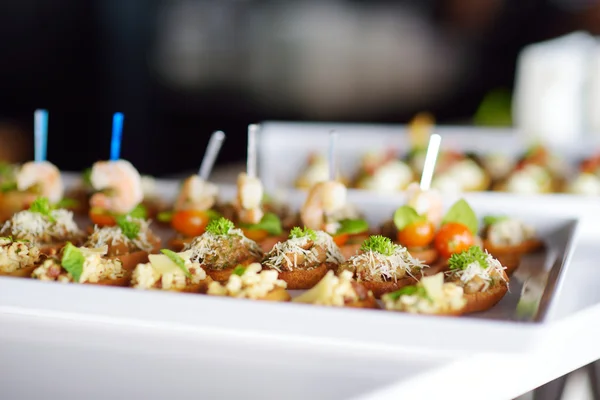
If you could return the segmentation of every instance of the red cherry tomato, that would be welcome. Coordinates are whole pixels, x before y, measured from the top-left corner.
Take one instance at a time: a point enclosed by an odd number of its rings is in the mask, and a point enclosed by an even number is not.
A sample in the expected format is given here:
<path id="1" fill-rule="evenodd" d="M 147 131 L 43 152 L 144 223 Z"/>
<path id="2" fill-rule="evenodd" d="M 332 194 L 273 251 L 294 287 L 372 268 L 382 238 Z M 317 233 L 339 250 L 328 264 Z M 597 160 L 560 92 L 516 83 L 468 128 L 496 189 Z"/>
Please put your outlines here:
<path id="1" fill-rule="evenodd" d="M 448 223 L 441 226 L 434 239 L 434 246 L 443 258 L 449 258 L 452 254 L 459 253 L 468 249 L 475 244 L 475 239 L 473 235 L 470 231 L 467 226 L 459 223 Z"/>
<path id="2" fill-rule="evenodd" d="M 252 230 L 250 229 L 242 228 L 242 230 L 244 234 L 247 238 L 256 242 L 260 242 L 267 238 L 269 235 L 267 231 L 266 230 L 256 229 Z"/>
<path id="3" fill-rule="evenodd" d="M 89 216 L 93 224 L 100 226 L 98 227 L 111 226 L 116 226 L 116 220 L 114 216 L 108 213 L 101 209 L 92 208 L 89 212 Z"/>
<path id="4" fill-rule="evenodd" d="M 397 233 L 397 241 L 403 246 L 412 248 L 417 247 L 426 247 L 434 240 L 435 234 L 435 227 L 432 222 L 425 220 L 423 221 L 413 222 Z"/>
<path id="5" fill-rule="evenodd" d="M 344 245 L 348 242 L 350 235 L 346 233 L 342 233 L 342 234 L 332 236 L 335 243 L 338 247 L 340 247 Z"/>
<path id="6" fill-rule="evenodd" d="M 177 231 L 187 237 L 194 237 L 203 234 L 210 220 L 209 216 L 206 212 L 197 210 L 182 210 L 184 211 L 179 211 L 174 214 L 170 225 Z"/>

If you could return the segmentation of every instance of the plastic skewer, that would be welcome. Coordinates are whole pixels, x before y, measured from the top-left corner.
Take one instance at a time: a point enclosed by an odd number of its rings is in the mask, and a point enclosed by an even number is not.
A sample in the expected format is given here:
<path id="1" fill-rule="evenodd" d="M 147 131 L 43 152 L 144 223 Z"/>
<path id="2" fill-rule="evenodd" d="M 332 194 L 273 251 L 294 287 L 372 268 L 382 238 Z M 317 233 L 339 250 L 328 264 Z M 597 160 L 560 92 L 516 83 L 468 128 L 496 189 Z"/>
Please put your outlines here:
<path id="1" fill-rule="evenodd" d="M 420 183 L 420 189 L 423 191 L 429 190 L 431 185 L 433 175 L 437 158 L 439 152 L 441 141 L 441 136 L 438 134 L 432 134 L 430 138 L 425 159 L 424 166 Z"/>
<path id="2" fill-rule="evenodd" d="M 337 179 L 337 175 L 336 171 L 337 167 L 336 152 L 336 146 L 338 134 L 334 129 L 329 132 L 329 153 L 328 157 L 329 165 L 329 178 L 332 182 Z"/>
<path id="3" fill-rule="evenodd" d="M 259 125 L 255 124 L 250 124 L 248 127 L 248 136 L 247 159 L 247 169 L 246 174 L 251 178 L 255 178 L 257 175 L 257 163 L 256 136 L 259 129 Z"/>
<path id="4" fill-rule="evenodd" d="M 120 152 L 121 146 L 124 117 L 123 113 L 118 112 L 113 115 L 112 135 L 111 140 L 110 161 L 117 161 L 120 157 Z"/>
<path id="5" fill-rule="evenodd" d="M 211 136 L 198 173 L 201 179 L 206 181 L 209 177 L 217 157 L 219 153 L 226 135 L 221 131 L 215 131 Z"/>
<path id="6" fill-rule="evenodd" d="M 34 112 L 34 160 L 37 162 L 41 162 L 46 160 L 47 154 L 47 147 L 48 125 L 48 111 L 43 109 L 39 109 Z"/>

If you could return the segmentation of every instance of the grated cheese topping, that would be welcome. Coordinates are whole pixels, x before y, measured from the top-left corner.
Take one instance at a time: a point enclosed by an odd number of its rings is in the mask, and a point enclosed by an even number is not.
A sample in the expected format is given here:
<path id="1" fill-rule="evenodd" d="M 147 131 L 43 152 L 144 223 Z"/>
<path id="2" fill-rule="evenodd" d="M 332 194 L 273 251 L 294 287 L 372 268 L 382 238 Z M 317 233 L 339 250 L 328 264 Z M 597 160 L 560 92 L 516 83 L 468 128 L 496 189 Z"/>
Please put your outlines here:
<path id="1" fill-rule="evenodd" d="M 396 299 L 392 298 L 392 294 L 384 294 L 382 297 L 385 309 L 393 311 L 401 311 L 410 313 L 425 314 L 440 314 L 458 311 L 466 305 L 466 301 L 462 287 L 453 283 L 448 282 L 444 283 L 444 273 L 439 273 L 429 277 L 424 277 L 416 286 L 424 290 L 420 293 L 402 295 Z"/>
<path id="2" fill-rule="evenodd" d="M 206 279 L 206 273 L 201 267 L 199 263 L 190 261 L 191 251 L 177 253 L 184 261 L 185 265 L 192 276 L 188 279 L 183 270 L 173 263 L 173 268 L 166 268 L 159 266 L 157 262 L 151 259 L 149 263 L 138 264 L 132 274 L 131 286 L 138 289 L 182 290 L 187 286 L 193 284 L 197 284 Z"/>
<path id="3" fill-rule="evenodd" d="M 414 277 L 420 273 L 422 269 L 428 267 L 419 260 L 411 256 L 407 249 L 401 246 L 396 246 L 394 252 L 389 256 L 370 250 L 364 253 L 353 256 L 340 266 L 339 271 L 348 270 L 352 272 L 358 282 L 365 281 L 378 282 L 395 281 L 403 278 L 408 275 Z"/>
<path id="4" fill-rule="evenodd" d="M 516 246 L 530 239 L 535 238 L 536 234 L 535 229 L 519 220 L 515 219 L 503 219 L 490 225 L 487 232 L 487 236 L 491 243 L 497 246 Z"/>
<path id="5" fill-rule="evenodd" d="M 121 229 L 118 225 L 114 226 L 99 227 L 95 224 L 93 233 L 89 237 L 85 245 L 87 247 L 98 248 L 106 245 L 113 246 L 124 244 L 132 251 L 139 250 L 146 251 L 150 251 L 154 248 L 154 244 L 151 242 L 152 234 L 151 230 L 149 229 L 150 221 L 129 216 L 127 216 L 127 220 L 138 223 L 140 227 L 138 237 L 131 239 L 124 235 Z"/>
<path id="6" fill-rule="evenodd" d="M 483 268 L 479 263 L 475 262 L 470 263 L 466 268 L 453 270 L 448 273 L 451 280 L 464 287 L 467 293 L 480 292 L 485 292 L 496 283 L 500 281 L 507 281 L 506 276 L 503 272 L 506 268 L 496 259 L 486 251 L 486 261 L 487 267 Z"/>
<path id="7" fill-rule="evenodd" d="M 78 227 L 74 221 L 72 212 L 64 209 L 51 210 L 51 216 L 54 221 L 41 214 L 27 210 L 21 211 L 13 215 L 11 219 L 5 222 L 0 231 L 0 235 L 5 236 L 10 236 L 19 240 L 27 240 L 35 244 L 47 244 L 71 240 L 75 237 L 80 237 L 84 234 Z"/>
<path id="8" fill-rule="evenodd" d="M 266 254 L 264 264 L 278 271 L 291 271 L 295 269 L 301 269 L 308 270 L 316 268 L 324 262 L 338 265 L 344 262 L 344 258 L 339 249 L 329 234 L 323 231 L 315 231 L 317 240 L 313 241 L 307 236 L 296 238 L 291 238 L 283 242 L 277 243 L 270 252 Z"/>
<path id="9" fill-rule="evenodd" d="M 211 295 L 237 297 L 235 298 L 259 299 L 263 298 L 277 288 L 287 288 L 287 284 L 285 281 L 278 279 L 278 272 L 274 270 L 262 270 L 262 266 L 258 263 L 252 263 L 246 267 L 244 272 L 241 276 L 232 274 L 225 285 L 215 281 L 209 285 L 208 294 Z"/>
<path id="10" fill-rule="evenodd" d="M 25 267 L 31 266 L 38 262 L 40 257 L 39 249 L 30 242 L 14 241 L 10 238 L 0 237 L 0 271 L 6 273 L 11 273 Z"/>
<path id="11" fill-rule="evenodd" d="M 342 271 L 337 277 L 331 269 L 313 288 L 305 292 L 292 300 L 293 302 L 329 306 L 334 306 L 341 307 L 348 303 L 359 301 L 359 296 L 352 285 L 353 281 L 353 276 L 351 271 Z"/>
<path id="12" fill-rule="evenodd" d="M 114 259 L 102 258 L 106 253 L 106 246 L 103 251 L 95 251 L 84 247 L 80 247 L 85 260 L 83 266 L 83 270 L 78 283 L 97 283 L 102 280 L 115 280 L 123 277 L 125 273 L 120 260 Z M 32 274 L 32 278 L 47 281 L 56 281 L 64 283 L 73 282 L 73 277 L 61 265 L 58 259 L 51 258 L 44 261 L 41 266 L 35 269 Z"/>
<path id="13" fill-rule="evenodd" d="M 191 260 L 211 269 L 224 269 L 237 266 L 239 264 L 250 259 L 257 261 L 261 260 L 263 256 L 263 252 L 256 242 L 247 238 L 240 229 L 231 229 L 227 235 L 216 235 L 210 232 L 206 232 L 200 236 L 196 237 L 192 242 L 187 245 L 184 250 L 191 250 Z"/>

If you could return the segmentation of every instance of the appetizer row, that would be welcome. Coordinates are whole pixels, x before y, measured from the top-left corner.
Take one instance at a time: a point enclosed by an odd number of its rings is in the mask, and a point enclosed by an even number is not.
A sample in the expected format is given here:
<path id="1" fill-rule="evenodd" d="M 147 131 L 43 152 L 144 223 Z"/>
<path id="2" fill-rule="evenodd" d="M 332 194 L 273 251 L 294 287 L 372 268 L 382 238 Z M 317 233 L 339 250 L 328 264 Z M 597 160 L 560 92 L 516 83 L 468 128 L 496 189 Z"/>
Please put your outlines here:
<path id="1" fill-rule="evenodd" d="M 407 249 L 382 236 L 368 236 L 355 255 L 346 260 L 329 234 L 305 228 L 293 228 L 288 239 L 278 243 L 266 253 L 229 220 L 220 218 L 211 222 L 204 233 L 197 237 L 180 252 L 164 249 L 155 255 L 156 249 L 123 248 L 134 235 L 126 235 L 133 225 L 138 227 L 138 239 L 152 237 L 141 221 L 128 217 L 129 225 L 121 223 L 106 237 L 95 231 L 81 248 L 68 241 L 59 252 L 44 253 L 34 241 L 5 237 L 0 239 L 0 265 L 3 274 L 32 277 L 39 280 L 119 286 L 130 286 L 135 288 L 187 292 L 260 300 L 287 301 L 333 306 L 380 308 L 376 299 L 381 298 L 384 309 L 426 314 L 455 315 L 486 310 L 496 304 L 507 292 L 509 279 L 500 262 L 476 245 L 452 255 L 447 264 L 447 271 L 427 276 L 428 266 L 412 256 Z M 293 299 L 288 290 L 302 289 L 308 290 Z M 34 213 L 38 211 L 23 211 L 20 213 Z M 54 219 L 55 211 L 48 214 Z"/>

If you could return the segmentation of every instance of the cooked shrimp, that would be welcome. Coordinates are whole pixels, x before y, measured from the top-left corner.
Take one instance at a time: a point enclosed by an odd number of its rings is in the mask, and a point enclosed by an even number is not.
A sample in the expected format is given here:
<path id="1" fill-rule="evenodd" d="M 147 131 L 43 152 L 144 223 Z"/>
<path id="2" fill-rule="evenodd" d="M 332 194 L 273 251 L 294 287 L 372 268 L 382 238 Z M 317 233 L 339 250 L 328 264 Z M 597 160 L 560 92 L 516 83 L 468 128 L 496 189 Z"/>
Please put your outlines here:
<path id="1" fill-rule="evenodd" d="M 90 206 L 101 208 L 119 214 L 127 214 L 143 201 L 143 191 L 141 177 L 138 171 L 128 161 L 122 160 L 116 161 L 103 161 L 95 163 L 93 166 L 90 179 L 94 189 L 102 192 L 96 193 L 90 198 Z"/>
<path id="2" fill-rule="evenodd" d="M 418 183 L 411 183 L 407 189 L 407 204 L 414 208 L 419 215 L 426 215 L 427 219 L 436 226 L 440 224 L 443 217 L 443 204 L 441 196 L 437 190 L 433 189 L 422 191 Z"/>
<path id="3" fill-rule="evenodd" d="M 185 180 L 180 191 L 174 206 L 175 211 L 194 209 L 202 211 L 207 210 L 214 206 L 218 192 L 217 186 L 204 180 L 197 175 L 192 175 Z"/>
<path id="4" fill-rule="evenodd" d="M 261 220 L 264 214 L 261 205 L 263 194 L 263 189 L 261 181 L 259 179 L 249 177 L 246 173 L 241 173 L 238 178 L 237 185 L 238 189 L 236 205 L 239 219 L 241 223 L 256 224 Z"/>
<path id="5" fill-rule="evenodd" d="M 57 203 L 62 199 L 64 191 L 64 187 L 59 169 L 54 164 L 45 161 L 39 162 L 27 162 L 21 167 L 16 176 L 18 190 L 23 191 L 34 188 L 36 189 L 32 195 L 33 199 L 38 196 L 44 196 L 52 203 Z"/>
<path id="6" fill-rule="evenodd" d="M 347 189 L 342 183 L 335 181 L 326 181 L 315 184 L 310 191 L 304 204 L 301 209 L 300 215 L 303 224 L 308 228 L 316 230 L 324 230 L 326 223 L 326 215 L 334 213 L 345 207 L 346 201 Z"/>

